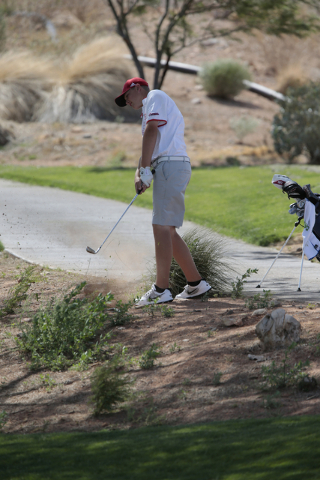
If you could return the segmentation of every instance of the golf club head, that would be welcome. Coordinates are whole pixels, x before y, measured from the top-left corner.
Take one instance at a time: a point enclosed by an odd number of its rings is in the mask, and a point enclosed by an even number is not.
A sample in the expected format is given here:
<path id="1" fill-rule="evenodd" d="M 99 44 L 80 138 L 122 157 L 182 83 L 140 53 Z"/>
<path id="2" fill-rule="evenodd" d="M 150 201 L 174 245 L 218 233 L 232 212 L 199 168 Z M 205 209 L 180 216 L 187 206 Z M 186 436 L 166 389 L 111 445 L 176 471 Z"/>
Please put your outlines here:
<path id="1" fill-rule="evenodd" d="M 96 251 L 90 247 L 88 246 L 87 245 L 86 250 L 87 252 L 92 254 L 96 254 L 99 250 L 99 249 Z"/>

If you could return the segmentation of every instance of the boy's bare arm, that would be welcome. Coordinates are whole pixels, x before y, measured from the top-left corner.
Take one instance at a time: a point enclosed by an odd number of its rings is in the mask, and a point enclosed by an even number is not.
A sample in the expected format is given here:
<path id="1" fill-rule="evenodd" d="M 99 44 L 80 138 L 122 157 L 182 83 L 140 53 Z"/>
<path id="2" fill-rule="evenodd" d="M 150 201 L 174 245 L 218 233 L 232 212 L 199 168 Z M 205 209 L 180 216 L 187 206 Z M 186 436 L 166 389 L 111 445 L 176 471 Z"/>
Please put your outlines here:
<path id="1" fill-rule="evenodd" d="M 157 139 L 158 127 L 158 121 L 150 121 L 146 126 L 142 141 L 142 148 L 141 167 L 150 167 L 152 156 L 156 143 Z"/>
<path id="2" fill-rule="evenodd" d="M 152 121 L 147 124 L 146 129 L 143 136 L 142 143 L 142 155 L 139 160 L 138 167 L 135 173 L 135 188 L 137 193 L 142 190 L 142 194 L 148 187 L 141 182 L 140 175 L 140 167 L 150 167 L 152 156 L 155 146 L 157 140 L 158 122 L 156 121 Z"/>

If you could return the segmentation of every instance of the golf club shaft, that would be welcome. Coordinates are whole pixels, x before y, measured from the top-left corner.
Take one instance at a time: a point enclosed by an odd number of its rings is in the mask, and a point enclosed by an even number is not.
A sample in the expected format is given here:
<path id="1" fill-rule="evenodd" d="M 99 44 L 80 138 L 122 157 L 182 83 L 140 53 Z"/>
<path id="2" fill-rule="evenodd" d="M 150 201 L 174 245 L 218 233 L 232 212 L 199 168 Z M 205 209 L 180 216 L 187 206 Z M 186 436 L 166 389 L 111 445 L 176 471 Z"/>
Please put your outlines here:
<path id="1" fill-rule="evenodd" d="M 101 245 L 97 251 L 98 252 L 107 240 L 116 227 L 119 223 L 125 214 L 128 210 L 139 194 L 140 193 L 137 193 L 132 200 L 117 222 L 112 229 Z"/>
<path id="2" fill-rule="evenodd" d="M 301 264 L 299 280 L 298 288 L 297 291 L 301 291 L 301 283 L 302 273 L 304 257 L 305 246 L 303 245 L 302 253 Z"/>
<path id="3" fill-rule="evenodd" d="M 256 288 L 260 288 L 264 280 L 274 264 L 279 256 L 291 237 L 295 230 L 297 226 L 295 225 L 292 231 L 280 250 L 275 258 L 272 263 L 268 270 L 261 281 Z"/>

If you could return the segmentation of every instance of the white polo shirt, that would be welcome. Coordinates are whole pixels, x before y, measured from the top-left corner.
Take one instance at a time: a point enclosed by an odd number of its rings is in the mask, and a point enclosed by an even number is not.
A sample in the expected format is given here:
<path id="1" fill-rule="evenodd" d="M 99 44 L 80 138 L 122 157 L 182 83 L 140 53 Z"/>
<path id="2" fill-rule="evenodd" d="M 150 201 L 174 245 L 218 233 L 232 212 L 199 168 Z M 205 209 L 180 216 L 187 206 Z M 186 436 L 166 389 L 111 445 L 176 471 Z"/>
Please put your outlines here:
<path id="1" fill-rule="evenodd" d="M 186 149 L 186 145 L 184 139 L 184 120 L 182 115 L 175 103 L 167 94 L 160 90 L 151 90 L 148 94 L 146 98 L 142 100 L 143 105 L 142 110 L 142 134 L 143 136 L 148 122 L 153 121 L 158 121 L 157 141 L 152 156 L 152 160 L 158 157 L 170 155 L 181 156 L 187 156 Z"/>

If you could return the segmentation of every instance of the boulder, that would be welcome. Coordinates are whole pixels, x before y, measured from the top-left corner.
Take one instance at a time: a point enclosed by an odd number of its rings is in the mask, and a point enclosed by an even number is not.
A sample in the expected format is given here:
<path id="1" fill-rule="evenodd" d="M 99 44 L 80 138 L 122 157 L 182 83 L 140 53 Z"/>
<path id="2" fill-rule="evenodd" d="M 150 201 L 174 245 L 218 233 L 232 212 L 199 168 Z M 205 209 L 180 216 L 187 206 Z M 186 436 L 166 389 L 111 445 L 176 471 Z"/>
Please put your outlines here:
<path id="1" fill-rule="evenodd" d="M 233 318 L 230 317 L 222 319 L 222 321 L 223 325 L 227 327 L 236 326 L 241 326 L 243 325 L 243 321 L 242 318 L 232 317 Z"/>
<path id="2" fill-rule="evenodd" d="M 256 326 L 256 333 L 262 344 L 264 350 L 271 350 L 278 347 L 289 346 L 294 342 L 298 342 L 300 340 L 301 324 L 293 317 L 285 312 L 283 308 L 278 308 L 271 313 L 266 315 Z"/>

